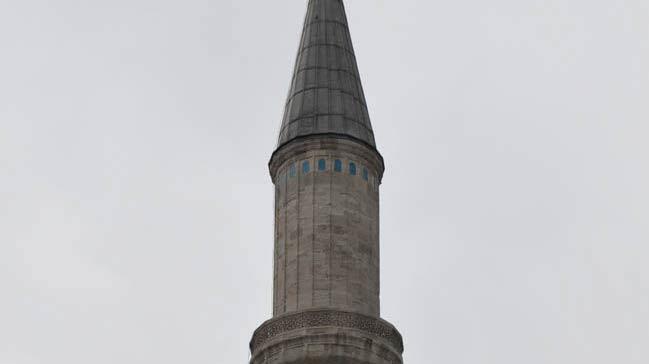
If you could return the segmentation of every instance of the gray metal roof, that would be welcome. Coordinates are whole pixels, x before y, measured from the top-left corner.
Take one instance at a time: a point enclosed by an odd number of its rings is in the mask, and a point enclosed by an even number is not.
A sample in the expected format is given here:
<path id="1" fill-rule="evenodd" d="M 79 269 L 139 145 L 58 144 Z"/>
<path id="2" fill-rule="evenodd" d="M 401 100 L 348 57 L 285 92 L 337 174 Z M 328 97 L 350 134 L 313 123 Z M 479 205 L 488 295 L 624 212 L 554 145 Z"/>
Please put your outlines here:
<path id="1" fill-rule="evenodd" d="M 302 35 L 278 141 L 278 147 L 297 137 L 320 134 L 332 133 L 344 135 L 356 138 L 375 147 L 375 142 L 355 56 L 342 0 L 309 0 L 308 7 Z"/>

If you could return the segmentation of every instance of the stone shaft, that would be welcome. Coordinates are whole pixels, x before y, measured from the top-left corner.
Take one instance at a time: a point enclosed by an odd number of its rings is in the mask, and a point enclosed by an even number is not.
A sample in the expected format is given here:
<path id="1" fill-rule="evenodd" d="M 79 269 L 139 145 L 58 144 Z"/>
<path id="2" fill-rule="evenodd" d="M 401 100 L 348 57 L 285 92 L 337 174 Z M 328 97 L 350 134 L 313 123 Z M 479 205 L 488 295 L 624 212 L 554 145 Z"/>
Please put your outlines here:
<path id="1" fill-rule="evenodd" d="M 373 150 L 355 141 L 334 137 L 320 136 L 294 142 L 276 154 L 271 165 L 275 187 L 274 316 L 311 308 L 326 307 L 379 316 L 379 181 L 383 168 L 381 159 Z"/>

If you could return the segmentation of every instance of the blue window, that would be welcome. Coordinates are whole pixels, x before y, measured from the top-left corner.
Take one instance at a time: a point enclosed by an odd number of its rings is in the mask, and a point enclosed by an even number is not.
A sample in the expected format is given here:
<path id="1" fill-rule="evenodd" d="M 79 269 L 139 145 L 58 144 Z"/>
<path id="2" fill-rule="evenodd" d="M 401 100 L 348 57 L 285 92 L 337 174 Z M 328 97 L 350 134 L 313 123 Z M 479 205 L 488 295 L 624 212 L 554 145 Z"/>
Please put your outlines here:
<path id="1" fill-rule="evenodd" d="M 291 177 L 295 177 L 296 173 L 296 169 L 295 164 L 291 164 L 289 168 L 289 176 Z"/>
<path id="2" fill-rule="evenodd" d="M 320 159 L 318 162 L 318 170 L 321 171 L 327 170 L 326 169 L 326 161 L 324 159 Z"/>
<path id="3" fill-rule="evenodd" d="M 341 172 L 342 170 L 342 164 L 341 160 L 337 159 L 336 159 L 334 163 L 334 170 L 337 172 Z"/>
<path id="4" fill-rule="evenodd" d="M 349 164 L 349 171 L 350 175 L 356 175 L 356 167 L 355 163 L 351 162 Z"/>
<path id="5" fill-rule="evenodd" d="M 363 168 L 362 175 L 363 179 L 366 181 L 368 181 L 369 178 L 369 174 L 367 168 Z"/>
<path id="6" fill-rule="evenodd" d="M 306 174 L 310 172 L 310 165 L 309 161 L 304 161 L 302 166 L 303 174 Z"/>

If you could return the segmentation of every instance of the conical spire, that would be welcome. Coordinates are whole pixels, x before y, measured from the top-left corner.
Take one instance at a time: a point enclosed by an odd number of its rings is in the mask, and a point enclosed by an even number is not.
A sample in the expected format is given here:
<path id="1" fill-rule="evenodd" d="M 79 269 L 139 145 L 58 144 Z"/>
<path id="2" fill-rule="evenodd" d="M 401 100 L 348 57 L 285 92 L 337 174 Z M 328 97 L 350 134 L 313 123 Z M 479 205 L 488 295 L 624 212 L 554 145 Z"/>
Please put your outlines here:
<path id="1" fill-rule="evenodd" d="M 308 7 L 301 40 L 278 141 L 278 147 L 298 137 L 321 134 L 337 134 L 355 138 L 374 147 L 375 142 L 355 56 L 342 0 L 310 0 Z"/>

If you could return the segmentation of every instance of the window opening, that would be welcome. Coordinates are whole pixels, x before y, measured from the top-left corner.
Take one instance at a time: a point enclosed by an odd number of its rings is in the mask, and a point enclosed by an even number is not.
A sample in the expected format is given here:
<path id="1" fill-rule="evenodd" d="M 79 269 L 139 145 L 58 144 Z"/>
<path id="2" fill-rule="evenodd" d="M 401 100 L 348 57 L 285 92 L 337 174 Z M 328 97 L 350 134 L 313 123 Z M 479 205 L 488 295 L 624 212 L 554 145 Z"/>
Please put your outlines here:
<path id="1" fill-rule="evenodd" d="M 349 164 L 349 171 L 350 175 L 356 175 L 356 167 L 355 163 L 351 162 Z"/>
<path id="2" fill-rule="evenodd" d="M 334 163 L 334 170 L 337 172 L 341 172 L 342 170 L 342 164 L 341 160 L 337 159 L 336 159 Z"/>

